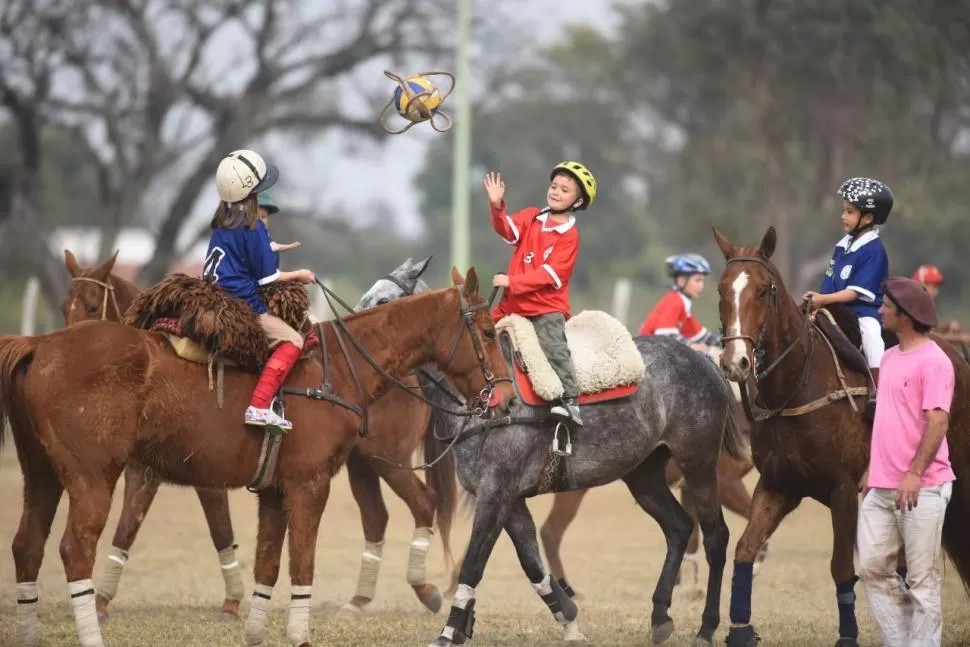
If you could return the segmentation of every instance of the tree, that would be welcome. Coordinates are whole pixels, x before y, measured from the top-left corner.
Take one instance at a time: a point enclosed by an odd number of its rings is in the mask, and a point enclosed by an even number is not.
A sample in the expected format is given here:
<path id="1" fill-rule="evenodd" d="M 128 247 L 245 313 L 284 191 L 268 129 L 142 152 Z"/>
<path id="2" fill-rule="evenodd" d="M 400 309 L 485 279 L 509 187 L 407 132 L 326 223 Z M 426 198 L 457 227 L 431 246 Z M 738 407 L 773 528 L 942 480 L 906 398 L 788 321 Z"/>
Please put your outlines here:
<path id="1" fill-rule="evenodd" d="M 58 302 L 67 286 L 61 260 L 43 248 L 42 240 L 53 224 L 38 196 L 43 174 L 43 133 L 50 128 L 73 129 L 86 145 L 88 166 L 96 171 L 99 208 L 106 229 L 101 256 L 105 256 L 121 227 L 148 213 L 160 214 L 155 255 L 142 273 L 148 281 L 160 279 L 175 260 L 177 235 L 213 174 L 219 159 L 231 150 L 254 145 L 270 134 L 295 130 L 318 133 L 337 128 L 376 140 L 384 136 L 376 121 L 377 110 L 345 112 L 336 84 L 366 63 L 407 55 L 434 55 L 446 50 L 448 17 L 454 12 L 446 0 L 362 0 L 353 8 L 318 5 L 316 14 L 298 0 L 88 0 L 9 0 L 0 11 L 0 103 L 11 118 L 18 145 L 16 168 L 11 172 L 10 204 L 3 219 L 2 246 L 41 278 L 47 298 Z"/>

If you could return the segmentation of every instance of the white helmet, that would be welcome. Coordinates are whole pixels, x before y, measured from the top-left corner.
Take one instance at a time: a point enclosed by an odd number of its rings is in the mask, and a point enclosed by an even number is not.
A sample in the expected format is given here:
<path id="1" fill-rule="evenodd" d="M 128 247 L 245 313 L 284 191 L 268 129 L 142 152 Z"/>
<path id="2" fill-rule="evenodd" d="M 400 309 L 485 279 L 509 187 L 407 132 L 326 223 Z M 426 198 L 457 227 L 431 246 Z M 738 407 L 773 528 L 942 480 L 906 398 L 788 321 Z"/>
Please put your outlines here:
<path id="1" fill-rule="evenodd" d="M 216 178 L 218 194 L 223 201 L 231 203 L 240 202 L 253 193 L 272 187 L 278 179 L 279 173 L 278 169 L 275 165 L 266 163 L 262 156 L 253 151 L 243 149 L 232 152 L 221 161 L 217 169 Z"/>

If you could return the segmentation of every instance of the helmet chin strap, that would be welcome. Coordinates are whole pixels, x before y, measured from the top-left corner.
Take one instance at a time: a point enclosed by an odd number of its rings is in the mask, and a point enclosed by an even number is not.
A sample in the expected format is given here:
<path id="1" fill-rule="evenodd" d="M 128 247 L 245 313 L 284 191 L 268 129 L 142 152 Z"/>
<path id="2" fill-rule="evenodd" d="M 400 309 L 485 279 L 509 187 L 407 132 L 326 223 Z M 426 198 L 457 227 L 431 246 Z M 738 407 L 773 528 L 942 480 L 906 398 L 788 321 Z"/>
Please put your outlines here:
<path id="1" fill-rule="evenodd" d="M 866 225 L 865 226 L 861 225 L 861 215 L 860 218 L 860 224 L 858 225 L 849 232 L 850 237 L 854 239 L 863 233 L 871 229 L 875 226 L 875 222 L 873 221 Z M 863 216 L 866 214 L 862 214 Z"/>

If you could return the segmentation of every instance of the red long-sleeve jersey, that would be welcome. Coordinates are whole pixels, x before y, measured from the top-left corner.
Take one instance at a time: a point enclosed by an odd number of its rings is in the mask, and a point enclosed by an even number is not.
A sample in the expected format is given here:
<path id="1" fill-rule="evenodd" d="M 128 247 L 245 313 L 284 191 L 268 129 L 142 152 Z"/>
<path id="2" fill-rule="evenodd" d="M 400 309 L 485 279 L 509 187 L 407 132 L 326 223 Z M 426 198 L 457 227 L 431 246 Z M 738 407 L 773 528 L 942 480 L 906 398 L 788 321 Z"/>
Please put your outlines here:
<path id="1" fill-rule="evenodd" d="M 532 317 L 560 311 L 568 320 L 570 314 L 568 287 L 579 252 L 579 234 L 575 226 L 575 217 L 571 215 L 567 222 L 559 225 L 549 222 L 548 210 L 530 207 L 508 215 L 504 201 L 499 208 L 491 207 L 491 218 L 494 230 L 509 244 L 515 246 L 508 268 L 509 285 L 493 314 L 495 322 L 510 314 Z"/>
<path id="2" fill-rule="evenodd" d="M 645 319 L 639 331 L 639 335 L 667 335 L 691 342 L 698 341 L 708 332 L 691 313 L 691 300 L 678 290 L 671 290 L 658 302 Z"/>

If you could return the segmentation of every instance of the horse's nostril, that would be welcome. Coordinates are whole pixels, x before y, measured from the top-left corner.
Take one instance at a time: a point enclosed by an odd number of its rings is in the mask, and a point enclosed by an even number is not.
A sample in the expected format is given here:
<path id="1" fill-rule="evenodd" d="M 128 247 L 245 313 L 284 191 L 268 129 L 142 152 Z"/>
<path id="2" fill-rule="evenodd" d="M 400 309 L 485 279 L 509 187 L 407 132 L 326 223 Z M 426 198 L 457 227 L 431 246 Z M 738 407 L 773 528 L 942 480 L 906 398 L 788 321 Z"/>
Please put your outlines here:
<path id="1" fill-rule="evenodd" d="M 750 360 L 745 356 L 740 359 L 739 364 L 739 368 L 744 371 L 748 371 L 750 368 Z"/>
<path id="2" fill-rule="evenodd" d="M 517 401 L 516 397 L 514 396 L 508 399 L 507 406 L 510 409 L 516 405 Z"/>

